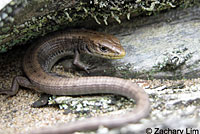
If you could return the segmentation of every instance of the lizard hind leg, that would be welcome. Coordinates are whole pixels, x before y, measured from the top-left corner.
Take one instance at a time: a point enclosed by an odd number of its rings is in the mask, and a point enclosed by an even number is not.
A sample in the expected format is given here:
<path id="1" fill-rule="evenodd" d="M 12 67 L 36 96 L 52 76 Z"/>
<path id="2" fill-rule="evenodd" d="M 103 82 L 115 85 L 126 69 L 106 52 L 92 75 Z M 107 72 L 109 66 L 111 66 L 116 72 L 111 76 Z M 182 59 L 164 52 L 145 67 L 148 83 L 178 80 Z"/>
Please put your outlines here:
<path id="1" fill-rule="evenodd" d="M 20 86 L 26 87 L 27 88 L 31 88 L 32 86 L 31 82 L 25 77 L 21 76 L 17 76 L 13 78 L 12 85 L 10 89 L 11 90 L 6 90 L 0 89 L 0 94 L 5 94 L 9 96 L 12 96 L 17 94 L 19 87 Z"/>

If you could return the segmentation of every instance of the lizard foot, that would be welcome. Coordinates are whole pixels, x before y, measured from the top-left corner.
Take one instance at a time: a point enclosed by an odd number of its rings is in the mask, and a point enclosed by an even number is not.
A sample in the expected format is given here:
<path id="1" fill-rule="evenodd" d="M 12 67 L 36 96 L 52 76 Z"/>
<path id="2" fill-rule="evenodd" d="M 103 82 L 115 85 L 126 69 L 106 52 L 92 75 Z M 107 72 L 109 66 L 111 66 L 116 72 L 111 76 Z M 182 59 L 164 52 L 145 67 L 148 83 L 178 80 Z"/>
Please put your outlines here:
<path id="1" fill-rule="evenodd" d="M 12 92 L 14 91 L 4 90 L 0 89 L 0 96 L 1 94 L 3 95 L 7 95 L 9 96 L 7 97 L 12 96 L 16 94 Z"/>
<path id="2" fill-rule="evenodd" d="M 40 98 L 35 102 L 32 104 L 32 107 L 37 108 L 42 107 L 48 104 L 48 99 L 50 95 L 46 94 L 42 94 Z"/>

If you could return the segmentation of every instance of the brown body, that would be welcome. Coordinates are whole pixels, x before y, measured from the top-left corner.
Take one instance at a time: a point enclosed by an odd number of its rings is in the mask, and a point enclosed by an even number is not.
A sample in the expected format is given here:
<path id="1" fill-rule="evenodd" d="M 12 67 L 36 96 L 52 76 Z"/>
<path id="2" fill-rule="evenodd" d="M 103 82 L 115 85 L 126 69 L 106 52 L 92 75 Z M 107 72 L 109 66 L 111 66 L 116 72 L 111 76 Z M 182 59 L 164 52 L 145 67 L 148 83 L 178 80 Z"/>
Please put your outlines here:
<path id="1" fill-rule="evenodd" d="M 61 58 L 68 55 L 75 55 L 74 58 L 73 64 L 86 71 L 89 72 L 89 67 L 81 62 L 80 63 L 79 54 L 81 53 L 85 53 L 105 58 L 110 58 L 112 59 L 121 58 L 125 55 L 125 51 L 120 44 L 118 39 L 113 36 L 105 34 L 89 31 L 81 30 L 83 31 L 73 31 L 57 33 L 46 37 L 41 41 L 37 42 L 30 47 L 27 52 L 24 58 L 23 65 L 24 71 L 28 79 L 22 76 L 18 76 L 13 80 L 13 84 L 11 90 L 5 91 L 0 91 L 2 93 L 12 95 L 16 94 L 18 89 L 19 85 L 37 90 L 39 92 L 54 95 L 77 95 L 103 93 L 110 93 L 125 96 L 136 100 L 136 106 L 133 111 L 124 115 L 116 117 L 101 117 L 88 119 L 87 121 L 78 121 L 74 123 L 70 123 L 62 127 L 36 131 L 31 132 L 31 134 L 64 134 L 76 132 L 76 131 L 91 130 L 97 129 L 101 125 L 110 128 L 119 127 L 125 125 L 129 123 L 134 123 L 145 117 L 149 114 L 150 108 L 149 100 L 148 96 L 143 89 L 136 84 L 128 80 L 123 79 L 114 77 L 88 77 L 68 78 L 55 75 L 51 74 L 50 71 L 55 62 Z"/>

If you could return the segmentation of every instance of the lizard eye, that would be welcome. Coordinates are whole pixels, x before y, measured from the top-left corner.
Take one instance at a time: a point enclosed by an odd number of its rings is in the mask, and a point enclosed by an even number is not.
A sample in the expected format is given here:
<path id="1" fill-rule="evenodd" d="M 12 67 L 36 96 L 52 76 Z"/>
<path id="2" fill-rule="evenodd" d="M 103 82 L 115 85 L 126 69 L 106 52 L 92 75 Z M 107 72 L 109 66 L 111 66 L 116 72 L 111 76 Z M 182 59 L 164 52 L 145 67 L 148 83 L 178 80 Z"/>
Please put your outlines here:
<path id="1" fill-rule="evenodd" d="M 102 46 L 100 46 L 100 50 L 103 52 L 107 52 L 108 50 L 106 47 Z"/>

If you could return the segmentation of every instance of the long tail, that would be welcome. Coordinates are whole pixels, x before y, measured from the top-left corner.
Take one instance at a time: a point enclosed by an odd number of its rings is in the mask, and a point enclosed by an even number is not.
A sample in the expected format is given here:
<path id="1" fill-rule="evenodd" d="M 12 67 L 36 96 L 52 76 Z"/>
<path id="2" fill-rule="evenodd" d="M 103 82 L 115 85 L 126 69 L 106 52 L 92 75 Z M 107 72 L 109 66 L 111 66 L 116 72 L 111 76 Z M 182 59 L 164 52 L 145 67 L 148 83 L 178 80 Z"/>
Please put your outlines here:
<path id="1" fill-rule="evenodd" d="M 109 77 L 104 77 L 105 80 L 105 85 L 99 86 L 99 87 L 98 91 L 94 91 L 97 92 L 102 93 L 102 92 L 118 94 L 124 96 L 131 98 L 135 100 L 136 100 L 136 106 L 132 111 L 120 116 L 98 117 L 86 119 L 81 121 L 77 121 L 66 124 L 64 124 L 61 126 L 48 128 L 40 129 L 35 131 L 31 131 L 30 134 L 68 134 L 79 131 L 94 130 L 98 129 L 99 126 L 104 126 L 110 128 L 122 127 L 123 126 L 130 123 L 135 123 L 139 121 L 140 119 L 148 116 L 150 111 L 150 104 L 148 95 L 147 95 L 143 89 L 136 84 L 131 82 L 132 81 L 120 79 L 120 83 L 115 81 L 119 81 L 119 78 Z M 109 87 L 110 87 L 114 87 L 110 89 L 109 91 Z M 107 81 L 109 84 L 109 86 L 106 83 Z M 98 81 L 95 82 L 98 83 Z"/>

